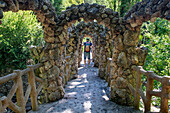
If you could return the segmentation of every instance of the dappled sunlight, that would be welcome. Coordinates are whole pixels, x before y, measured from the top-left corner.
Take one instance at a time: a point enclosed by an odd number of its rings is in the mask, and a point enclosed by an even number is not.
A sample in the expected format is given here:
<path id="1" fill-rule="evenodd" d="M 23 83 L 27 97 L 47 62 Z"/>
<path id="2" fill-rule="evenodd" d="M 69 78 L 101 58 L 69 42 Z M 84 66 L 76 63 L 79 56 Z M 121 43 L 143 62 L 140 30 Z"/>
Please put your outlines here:
<path id="1" fill-rule="evenodd" d="M 48 112 L 52 112 L 54 109 L 54 107 L 50 107 L 47 111 Z"/>
<path id="2" fill-rule="evenodd" d="M 91 109 L 92 105 L 91 101 L 85 101 L 83 105 L 85 112 L 85 113 L 89 113 L 90 112 L 91 113 Z"/>
<path id="3" fill-rule="evenodd" d="M 70 95 L 76 95 L 78 93 L 76 92 L 71 92 L 66 94 Z"/>
<path id="4" fill-rule="evenodd" d="M 109 99 L 107 95 L 106 94 L 105 90 L 103 90 L 101 91 L 105 94 L 101 97 L 103 98 L 107 101 L 109 101 Z"/>
<path id="5" fill-rule="evenodd" d="M 65 99 L 61 99 L 63 100 L 59 101 L 59 104 L 63 104 L 67 102 L 67 100 Z"/>
<path id="6" fill-rule="evenodd" d="M 85 67 L 80 67 L 77 69 L 83 69 Z M 83 63 L 82 62 L 82 64 L 83 64 Z"/>
<path id="7" fill-rule="evenodd" d="M 86 79 L 87 78 L 87 74 L 85 73 L 81 75 L 82 78 L 86 78 L 84 80 L 83 83 L 88 83 L 88 80 Z"/>
<path id="8" fill-rule="evenodd" d="M 83 97 L 87 97 L 85 98 L 90 99 L 91 93 L 87 93 L 83 95 L 85 96 Z"/>
<path id="9" fill-rule="evenodd" d="M 84 72 L 81 76 L 84 78 L 88 77 L 87 76 L 86 72 L 85 74 Z"/>
<path id="10" fill-rule="evenodd" d="M 70 108 L 67 109 L 60 113 L 74 113 L 74 110 Z M 58 112 L 53 112 L 56 113 Z"/>
<path id="11" fill-rule="evenodd" d="M 71 85 L 78 85 L 82 83 L 83 82 L 72 82 Z"/>
<path id="12" fill-rule="evenodd" d="M 68 86 L 67 88 L 71 89 L 76 87 L 74 86 Z"/>
<path id="13" fill-rule="evenodd" d="M 79 71 L 79 77 L 68 82 L 68 83 L 65 88 L 65 94 L 63 99 L 61 99 L 57 102 L 52 105 L 50 105 L 45 108 L 43 106 L 42 113 L 46 112 L 47 113 L 106 113 L 108 112 L 113 113 L 114 110 L 115 112 L 116 113 L 124 113 L 124 111 L 127 111 L 127 113 L 136 113 L 134 109 L 129 107 L 123 106 L 118 105 L 111 101 L 109 99 L 110 90 L 108 89 L 107 84 L 104 80 L 100 79 L 98 76 L 97 68 L 93 68 L 91 69 L 83 70 Z M 95 70 L 96 74 L 92 72 L 94 72 Z M 139 113 L 141 112 L 136 112 Z"/>
<path id="14" fill-rule="evenodd" d="M 76 86 L 79 88 L 87 87 L 84 85 L 79 85 L 81 86 Z"/>

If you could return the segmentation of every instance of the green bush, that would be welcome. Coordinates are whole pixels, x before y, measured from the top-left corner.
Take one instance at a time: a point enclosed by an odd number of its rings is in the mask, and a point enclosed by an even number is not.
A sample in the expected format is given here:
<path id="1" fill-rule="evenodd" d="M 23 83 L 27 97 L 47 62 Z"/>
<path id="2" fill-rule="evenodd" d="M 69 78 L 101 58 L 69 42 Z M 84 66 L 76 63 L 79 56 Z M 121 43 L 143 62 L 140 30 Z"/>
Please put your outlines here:
<path id="1" fill-rule="evenodd" d="M 10 12 L 5 12 L 4 14 L 4 18 L 2 19 L 3 23 L 0 27 L 1 32 L 0 33 L 0 68 L 1 66 L 0 71 L 5 70 L 9 68 L 12 69 L 25 68 L 27 60 L 31 58 L 30 56 L 29 49 L 30 45 L 40 45 L 43 37 L 43 33 L 42 26 L 38 22 L 35 15 L 34 15 L 32 11 L 20 11 L 16 13 Z"/>
<path id="2" fill-rule="evenodd" d="M 144 69 L 148 71 L 152 71 L 156 74 L 160 76 L 165 76 L 163 75 L 170 76 L 170 22 L 169 22 L 166 20 L 158 18 L 154 23 L 147 22 L 143 24 L 141 31 L 141 35 L 139 37 L 140 43 L 139 45 L 147 47 L 149 50 L 144 67 Z M 160 106 L 160 98 L 156 97 L 152 97 L 154 98 L 152 104 L 158 106 Z M 161 88 L 161 83 L 155 80 L 154 81 L 154 89 L 160 90 Z M 146 77 L 142 77 L 143 80 L 141 81 L 145 82 L 146 81 Z M 146 90 L 146 88 L 142 86 L 143 90 Z"/>
<path id="3" fill-rule="evenodd" d="M 141 43 L 142 41 L 142 46 L 149 48 L 149 53 L 148 53 L 144 67 L 146 70 L 150 70 L 155 72 L 157 74 L 161 76 L 166 75 L 166 76 L 170 75 L 170 40 L 169 36 L 170 34 L 170 22 L 167 21 L 163 19 L 158 18 L 155 23 L 150 23 L 148 22 L 143 24 L 143 26 L 141 32 L 142 35 L 140 37 Z"/>

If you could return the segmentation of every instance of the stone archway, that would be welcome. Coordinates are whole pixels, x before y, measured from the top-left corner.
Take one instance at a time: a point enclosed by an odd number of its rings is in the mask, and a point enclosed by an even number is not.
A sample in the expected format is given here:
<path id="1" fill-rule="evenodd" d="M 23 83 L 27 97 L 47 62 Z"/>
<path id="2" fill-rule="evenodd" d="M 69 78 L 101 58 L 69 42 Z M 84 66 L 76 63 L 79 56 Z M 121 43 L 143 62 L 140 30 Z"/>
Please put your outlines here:
<path id="1" fill-rule="evenodd" d="M 96 22 L 88 22 L 88 23 L 86 23 L 84 21 L 79 23 L 79 24 L 77 24 L 76 26 L 72 27 L 72 30 L 71 29 L 69 33 L 71 37 L 70 37 L 71 39 L 70 40 L 77 40 L 77 42 L 73 44 L 70 44 L 69 48 L 70 48 L 70 50 L 72 50 L 73 54 L 76 53 L 75 55 L 72 56 L 76 56 L 77 54 L 76 52 L 77 52 L 77 50 L 80 51 L 78 49 L 81 44 L 82 41 L 82 38 L 80 38 L 82 34 L 84 35 L 84 34 L 88 34 L 88 33 L 95 33 L 98 36 L 96 37 L 97 39 L 93 39 L 95 45 L 95 53 L 97 54 L 95 55 L 95 61 L 94 62 L 98 62 L 99 63 L 99 75 L 101 78 L 104 78 L 105 74 L 106 63 L 107 63 L 107 57 L 110 57 L 111 56 L 111 52 L 110 51 L 109 45 L 110 45 L 110 40 L 112 40 L 111 33 L 110 30 L 106 27 L 103 26 L 103 25 L 99 25 Z M 76 48 L 76 49 L 74 49 L 74 50 L 76 50 L 76 52 L 73 52 L 73 49 L 72 48 Z M 76 60 L 79 57 L 77 56 Z M 78 70 L 78 66 L 77 66 L 77 70 Z M 74 45 L 71 47 L 71 45 Z M 76 61 L 74 61 L 74 64 Z M 76 70 L 76 69 L 73 69 L 73 70 Z M 76 36 L 76 37 L 73 37 Z M 75 38 L 75 39 L 72 39 Z"/>
<path id="2" fill-rule="evenodd" d="M 45 47 L 43 50 L 44 53 L 41 58 L 40 61 L 43 65 L 40 69 L 40 73 L 41 71 L 40 77 L 44 79 L 46 81 L 42 97 L 43 98 L 45 102 L 52 101 L 54 101 L 63 97 L 64 95 L 64 91 L 62 82 L 64 71 L 65 46 L 68 39 L 68 36 L 66 32 L 65 32 L 72 23 L 80 18 L 84 18 L 84 20 L 91 20 L 95 19 L 99 22 L 107 23 L 110 22 L 109 18 L 106 18 L 107 15 L 112 15 L 111 18 L 116 17 L 118 17 L 118 13 L 115 13 L 111 10 L 99 5 L 95 4 L 90 5 L 88 4 L 82 4 L 77 6 L 73 5 L 65 11 L 61 13 L 58 17 L 55 13 L 54 9 L 51 4 L 50 1 L 46 0 L 36 1 L 37 0 L 23 1 L 17 1 L 13 2 L 13 1 L 4 0 L 2 7 L 3 11 L 8 11 L 29 10 L 33 10 L 37 16 L 38 20 L 42 23 L 44 31 L 44 36 L 46 43 Z M 94 16 L 94 12 L 95 14 L 97 16 Z M 101 18 L 96 18 L 99 16 Z M 102 15 L 103 14 L 102 18 L 100 15 Z M 87 13 L 89 14 L 87 17 Z"/>
<path id="3" fill-rule="evenodd" d="M 51 64 L 51 60 L 49 60 L 49 57 L 54 57 L 53 55 L 49 56 L 45 56 L 45 54 L 48 54 L 48 52 L 53 52 L 49 50 L 49 49 L 57 47 L 57 45 L 54 45 L 47 40 L 50 40 L 53 36 L 54 38 L 54 31 L 56 27 L 56 21 L 58 18 L 52 5 L 50 1 L 48 0 L 41 0 L 39 1 L 35 0 L 31 0 L 27 1 L 23 0 L 17 1 L 19 0 L 10 1 L 12 0 L 2 0 L 0 3 L 0 9 L 4 11 L 11 11 L 16 12 L 20 10 L 32 10 L 36 14 L 37 18 L 41 23 L 43 27 L 44 33 L 44 38 L 46 42 L 46 45 L 44 51 L 44 56 L 42 57 L 40 62 L 44 62 L 44 66 L 42 67 L 41 67 L 40 71 L 44 73 L 40 75 L 43 79 L 46 79 L 45 88 L 44 86 L 42 98 L 44 98 L 44 102 L 48 102 L 49 99 L 53 97 L 53 95 L 57 94 L 58 95 L 54 98 L 60 98 L 64 96 L 64 90 L 60 83 L 56 78 L 52 80 L 50 80 L 49 81 L 50 77 L 54 76 L 54 72 L 51 73 L 53 73 L 52 75 L 49 71 L 49 68 L 51 68 L 51 65 L 49 65 L 49 61 Z M 51 84 L 51 83 L 55 82 L 55 84 L 57 80 L 57 85 L 60 87 L 55 88 L 53 87 L 52 89 Z M 49 75 L 51 76 L 48 76 Z M 48 81 L 47 79 L 48 78 Z"/>
<path id="4" fill-rule="evenodd" d="M 146 54 L 147 56 L 147 51 L 141 48 L 137 48 L 138 39 L 139 39 L 140 28 L 144 21 L 145 22 L 150 20 L 153 22 L 158 17 L 165 18 L 169 20 L 169 13 L 168 13 L 170 9 L 169 4 L 170 2 L 167 0 L 163 1 L 159 0 L 152 1 L 144 0 L 143 1 L 138 3 L 131 8 L 126 14 L 124 17 L 119 19 L 120 26 L 122 26 L 123 30 L 115 39 L 114 42 L 115 47 L 113 51 L 112 61 L 111 66 L 111 98 L 116 102 L 120 104 L 122 104 L 129 105 L 133 103 L 133 99 L 131 97 L 126 84 L 131 84 L 135 87 L 135 81 L 134 83 L 135 77 L 136 76 L 134 73 L 132 69 L 133 66 L 140 66 L 144 65 Z"/>
<path id="5" fill-rule="evenodd" d="M 132 105 L 133 101 L 129 88 L 127 86 L 129 83 L 135 86 L 134 79 L 135 81 L 135 75 L 133 71 L 132 72 L 132 67 L 144 64 L 144 59 L 145 51 L 139 48 L 136 48 L 138 40 L 138 37 L 142 23 L 149 20 L 154 21 L 158 17 L 164 18 L 170 21 L 169 10 L 169 0 L 157 0 L 153 1 L 145 0 L 136 4 L 132 8 L 124 17 L 120 18 L 118 13 L 112 10 L 101 5 L 95 4 L 89 4 L 73 5 L 69 7 L 58 16 L 56 14 L 54 9 L 51 4 L 49 0 L 31 0 L 27 1 L 23 0 L 1 0 L 0 7 L 4 11 L 14 11 L 23 10 L 33 10 L 37 16 L 38 20 L 42 23 L 44 31 L 44 37 L 46 44 L 44 50 L 44 54 L 40 61 L 43 65 L 40 70 L 41 72 L 40 77 L 46 81 L 44 86 L 42 98 L 43 98 L 45 102 L 54 101 L 63 97 L 64 95 L 64 91 L 62 81 L 63 76 L 64 72 L 64 61 L 66 53 L 65 49 L 66 41 L 70 41 L 67 33 L 68 27 L 71 27 L 71 24 L 75 22 L 75 20 L 82 18 L 86 21 L 92 21 L 96 19 L 98 24 L 103 24 L 108 27 L 111 31 L 111 36 L 114 41 L 114 47 L 112 56 L 111 69 L 110 82 L 111 80 L 111 98 L 117 103 L 127 105 Z M 143 53 L 143 56 L 142 56 L 138 53 Z M 0 12 L 1 18 L 3 17 Z"/>

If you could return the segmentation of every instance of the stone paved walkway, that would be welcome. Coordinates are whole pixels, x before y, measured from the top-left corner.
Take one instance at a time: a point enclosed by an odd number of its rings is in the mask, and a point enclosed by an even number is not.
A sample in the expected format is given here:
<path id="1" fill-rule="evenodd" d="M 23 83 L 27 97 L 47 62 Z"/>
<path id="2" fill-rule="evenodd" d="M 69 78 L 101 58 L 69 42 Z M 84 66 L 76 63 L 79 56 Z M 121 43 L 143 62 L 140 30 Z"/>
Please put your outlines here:
<path id="1" fill-rule="evenodd" d="M 73 80 L 69 81 L 65 88 L 65 93 L 66 93 L 63 99 L 59 100 L 59 101 L 39 106 L 39 111 L 35 112 L 30 111 L 32 112 L 29 113 L 142 113 L 139 111 L 135 110 L 131 107 L 123 106 L 118 105 L 113 102 L 109 100 L 109 89 L 106 82 L 98 77 L 98 69 L 93 67 L 91 67 L 86 69 L 84 68 L 80 68 L 79 70 L 79 74 L 78 78 Z"/>

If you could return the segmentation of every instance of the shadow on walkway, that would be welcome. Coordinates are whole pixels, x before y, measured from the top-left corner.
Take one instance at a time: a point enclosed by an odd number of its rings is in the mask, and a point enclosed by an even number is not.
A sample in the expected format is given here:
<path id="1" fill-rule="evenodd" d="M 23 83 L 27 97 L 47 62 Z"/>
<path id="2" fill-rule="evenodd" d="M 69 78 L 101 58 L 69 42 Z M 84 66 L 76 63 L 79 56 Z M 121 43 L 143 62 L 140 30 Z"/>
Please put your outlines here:
<path id="1" fill-rule="evenodd" d="M 118 105 L 111 101 L 109 99 L 107 94 L 110 94 L 109 89 L 106 82 L 98 77 L 98 68 L 91 67 L 89 68 L 80 68 L 79 70 L 79 74 L 78 78 L 73 80 L 69 81 L 65 88 L 65 93 L 66 91 L 64 98 L 56 102 L 50 103 L 44 105 L 40 105 L 39 109 L 36 113 L 141 113 L 141 112 L 134 109 L 133 108 L 133 107 L 122 106 Z M 31 113 L 35 113 L 36 112 L 29 112 Z"/>

